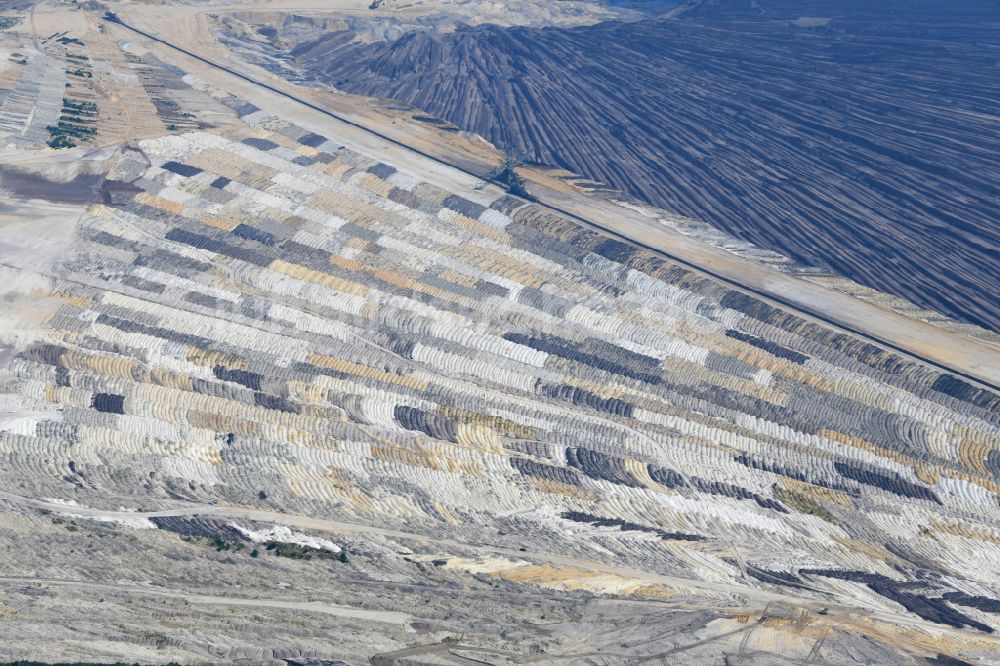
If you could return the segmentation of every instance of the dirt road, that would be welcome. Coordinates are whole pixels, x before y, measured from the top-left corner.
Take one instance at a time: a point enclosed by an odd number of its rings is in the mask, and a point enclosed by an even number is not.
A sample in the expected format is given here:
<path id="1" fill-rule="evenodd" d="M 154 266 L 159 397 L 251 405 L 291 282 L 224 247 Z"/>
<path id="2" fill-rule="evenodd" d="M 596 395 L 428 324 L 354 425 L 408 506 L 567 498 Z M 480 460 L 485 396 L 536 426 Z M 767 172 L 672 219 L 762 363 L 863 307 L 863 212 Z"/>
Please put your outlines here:
<path id="1" fill-rule="evenodd" d="M 133 594 L 180 599 L 192 604 L 201 605 L 215 605 L 260 608 L 271 608 L 313 612 L 368 621 L 393 624 L 405 624 L 414 618 L 406 613 L 387 611 L 375 611 L 310 601 L 296 601 L 231 597 L 192 594 L 149 586 L 103 583 L 78 580 L 7 576 L 0 576 L 0 585 L 6 584 L 60 586 L 109 592 L 122 592 Z"/>

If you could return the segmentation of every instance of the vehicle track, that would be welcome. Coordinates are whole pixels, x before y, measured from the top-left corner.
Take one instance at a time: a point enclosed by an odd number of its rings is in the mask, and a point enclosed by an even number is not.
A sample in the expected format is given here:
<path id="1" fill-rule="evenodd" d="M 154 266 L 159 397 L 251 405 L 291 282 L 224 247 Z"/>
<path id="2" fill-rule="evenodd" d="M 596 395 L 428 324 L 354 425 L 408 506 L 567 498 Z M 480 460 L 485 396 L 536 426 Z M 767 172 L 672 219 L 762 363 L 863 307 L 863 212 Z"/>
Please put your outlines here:
<path id="1" fill-rule="evenodd" d="M 163 588 L 138 585 L 103 583 L 80 580 L 11 576 L 0 576 L 0 584 L 33 584 L 72 587 L 111 592 L 123 592 L 142 595 L 180 599 L 196 605 L 215 605 L 280 609 L 315 612 L 342 617 L 392 624 L 404 624 L 413 619 L 409 614 L 393 611 L 377 611 L 312 601 L 296 601 L 261 598 L 250 598 L 192 594 Z"/>
<path id="2" fill-rule="evenodd" d="M 917 617 L 902 613 L 876 610 L 827 598 L 795 596 L 788 591 L 779 593 L 731 583 L 706 581 L 669 575 L 577 557 L 531 550 L 525 551 L 494 544 L 462 541 L 450 538 L 368 525 L 231 505 L 191 504 L 174 508 L 146 511 L 105 510 L 25 497 L 0 490 L 0 500 L 48 512 L 82 519 L 125 520 L 160 517 L 209 516 L 265 522 L 321 532 L 362 537 L 377 535 L 393 539 L 436 545 L 445 553 L 450 549 L 475 552 L 485 556 L 504 556 L 512 561 L 543 563 L 609 574 L 634 580 L 641 584 L 656 585 L 713 596 L 725 595 L 728 612 L 761 613 L 770 603 L 791 604 L 808 612 L 810 616 L 823 609 L 827 624 L 875 631 L 870 620 L 910 630 L 926 631 L 926 624 Z M 973 630 L 940 628 L 957 640 L 984 641 L 984 635 Z M 310 608 L 309 602 L 291 601 L 276 601 L 272 606 L 294 609 L 303 603 L 302 609 L 337 614 L 338 610 Z M 225 603 L 228 598 L 230 605 L 265 605 L 256 602 L 222 597 L 204 597 L 203 603 Z M 704 609 L 705 600 L 680 605 L 681 607 Z"/>
<path id="3" fill-rule="evenodd" d="M 0 501 L 8 501 L 40 510 L 84 519 L 131 520 L 142 518 L 191 516 L 211 516 L 258 521 L 335 534 L 365 536 L 373 534 L 393 539 L 431 543 L 448 548 L 471 550 L 487 556 L 501 555 L 513 560 L 541 562 L 615 575 L 654 585 L 661 585 L 677 589 L 688 589 L 709 594 L 731 596 L 729 611 L 736 612 L 738 600 L 743 600 L 744 611 L 759 612 L 771 603 L 792 604 L 811 612 L 826 609 L 826 615 L 832 620 L 839 619 L 852 624 L 852 617 L 866 617 L 901 626 L 924 629 L 925 625 L 916 617 L 864 608 L 852 605 L 794 596 L 787 592 L 782 594 L 730 583 L 704 581 L 667 575 L 570 556 L 534 551 L 522 551 L 499 545 L 468 542 L 442 537 L 368 525 L 230 505 L 193 504 L 176 508 L 147 511 L 111 511 L 29 498 L 0 490 Z M 970 630 L 950 629 L 952 634 L 982 641 L 982 634 Z M 702 603 L 693 603 L 690 608 L 705 608 Z"/>
<path id="4" fill-rule="evenodd" d="M 76 506 L 28 498 L 0 490 L 0 499 L 28 506 L 37 509 L 82 518 L 109 520 L 130 520 L 145 518 L 190 516 L 202 515 L 283 524 L 303 529 L 362 536 L 373 534 L 389 538 L 422 541 L 458 549 L 472 550 L 491 555 L 503 555 L 515 560 L 534 560 L 562 566 L 571 566 L 639 580 L 651 584 L 662 584 L 674 587 L 691 587 L 719 593 L 737 595 L 763 603 L 784 600 L 786 596 L 732 584 L 705 582 L 605 564 L 596 561 L 567 556 L 531 551 L 527 552 L 498 545 L 467 542 L 454 539 L 367 525 L 236 506 L 202 504 L 152 511 L 115 511 Z M 815 605 L 818 609 L 821 604 L 807 600 L 801 600 L 806 604 Z"/>

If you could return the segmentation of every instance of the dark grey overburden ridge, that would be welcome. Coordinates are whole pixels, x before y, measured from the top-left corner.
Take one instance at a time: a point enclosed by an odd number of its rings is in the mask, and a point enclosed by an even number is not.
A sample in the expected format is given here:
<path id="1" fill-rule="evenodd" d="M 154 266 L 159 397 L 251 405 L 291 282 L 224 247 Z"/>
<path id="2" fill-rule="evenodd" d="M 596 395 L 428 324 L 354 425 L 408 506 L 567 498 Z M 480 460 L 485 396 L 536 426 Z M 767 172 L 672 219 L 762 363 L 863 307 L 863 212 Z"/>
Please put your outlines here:
<path id="1" fill-rule="evenodd" d="M 826 267 L 861 283 L 994 331 L 1000 330 L 998 230 L 1000 167 L 996 106 L 1000 93 L 1000 9 L 991 2 L 881 2 L 760 0 L 705 2 L 668 20 L 659 19 L 568 29 L 478 27 L 446 34 L 411 32 L 391 42 L 359 43 L 338 32 L 298 46 L 292 54 L 315 78 L 350 92 L 398 99 L 486 137 L 501 148 L 602 181 L 665 209 L 711 223 L 739 237 L 780 252 L 806 265 Z"/>

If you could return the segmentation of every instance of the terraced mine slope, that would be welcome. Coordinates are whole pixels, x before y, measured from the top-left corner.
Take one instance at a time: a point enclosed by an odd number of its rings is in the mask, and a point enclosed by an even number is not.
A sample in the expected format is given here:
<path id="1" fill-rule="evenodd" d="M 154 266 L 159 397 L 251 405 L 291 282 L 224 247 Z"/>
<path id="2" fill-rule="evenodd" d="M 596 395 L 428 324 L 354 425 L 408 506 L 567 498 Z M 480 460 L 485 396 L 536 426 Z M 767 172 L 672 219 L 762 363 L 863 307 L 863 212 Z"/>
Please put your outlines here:
<path id="1" fill-rule="evenodd" d="M 133 68 L 169 71 L 171 112 L 184 116 L 195 99 L 211 112 L 212 127 L 188 126 L 98 147 L 15 146 L 0 157 L 13 191 L 0 211 L 0 438 L 0 660 L 273 664 L 734 663 L 925 664 L 990 663 L 1000 659 L 1000 394 L 823 324 L 462 173 L 291 102 L 280 116 L 265 109 L 285 97 L 172 52 L 83 10 L 48 6 L 38 22 L 87 19 L 70 37 L 97 43 Z M 67 197 L 52 178 L 73 172 L 95 193 Z"/>
<path id="2" fill-rule="evenodd" d="M 976 1 L 869 3 L 822 0 L 810 2 L 720 0 L 703 3 L 668 20 L 605 23 L 572 29 L 479 27 L 446 34 L 417 30 L 388 41 L 355 40 L 351 31 L 314 36 L 290 50 L 297 64 L 319 81 L 347 91 L 398 99 L 482 136 L 514 154 L 583 174 L 668 210 L 703 221 L 810 266 L 826 267 L 861 283 L 995 331 L 1000 330 L 1000 302 L 994 297 L 1000 274 L 997 257 L 1000 167 L 996 114 L 1000 69 L 990 45 L 999 38 L 995 5 Z"/>

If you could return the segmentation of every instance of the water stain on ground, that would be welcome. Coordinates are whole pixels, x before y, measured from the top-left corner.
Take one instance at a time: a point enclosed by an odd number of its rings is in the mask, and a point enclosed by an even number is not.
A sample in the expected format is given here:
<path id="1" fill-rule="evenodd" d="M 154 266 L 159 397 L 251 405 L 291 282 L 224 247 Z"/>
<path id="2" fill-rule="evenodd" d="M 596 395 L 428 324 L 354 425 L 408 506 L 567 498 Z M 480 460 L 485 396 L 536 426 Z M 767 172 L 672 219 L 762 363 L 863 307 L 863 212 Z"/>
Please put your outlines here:
<path id="1" fill-rule="evenodd" d="M 40 199 L 56 203 L 78 205 L 90 203 L 99 199 L 99 191 L 104 178 L 104 174 L 92 174 L 82 173 L 65 182 L 54 181 L 26 170 L 0 166 L 0 189 L 13 194 L 22 200 Z M 0 213 L 13 212 L 13 207 L 0 203 Z"/>

